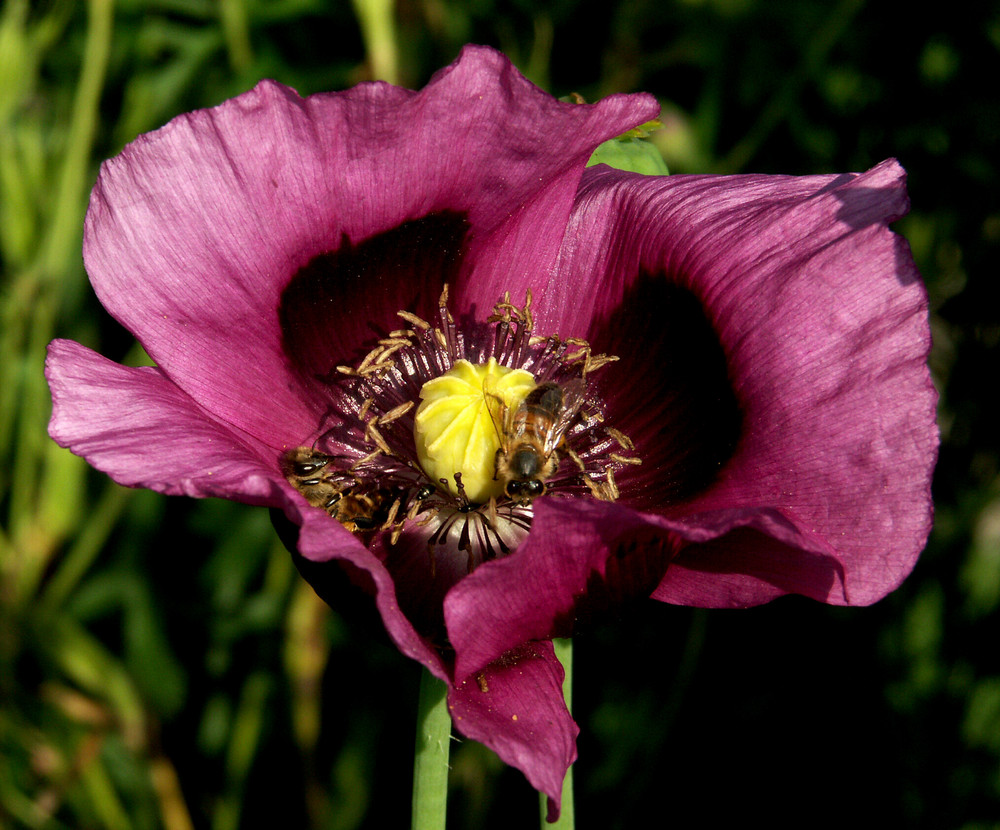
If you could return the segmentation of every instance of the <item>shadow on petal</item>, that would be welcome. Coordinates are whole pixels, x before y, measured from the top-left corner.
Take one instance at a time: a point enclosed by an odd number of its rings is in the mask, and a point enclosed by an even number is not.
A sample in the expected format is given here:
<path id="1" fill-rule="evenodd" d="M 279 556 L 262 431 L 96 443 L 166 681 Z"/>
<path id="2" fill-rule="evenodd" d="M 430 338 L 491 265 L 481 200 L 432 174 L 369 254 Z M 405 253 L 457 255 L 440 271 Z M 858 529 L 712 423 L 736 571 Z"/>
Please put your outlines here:
<path id="1" fill-rule="evenodd" d="M 611 552 L 599 567 L 592 568 L 587 578 L 585 591 L 576 597 L 572 610 L 555 618 L 554 636 L 570 636 L 592 621 L 631 602 L 647 600 L 660 583 L 677 549 L 678 540 L 658 529 L 644 528 L 630 530 L 609 544 Z"/>
<path id="2" fill-rule="evenodd" d="M 378 339 L 405 325 L 396 313 L 402 309 L 431 320 L 443 285 L 456 283 L 462 266 L 468 224 L 462 213 L 441 212 L 408 222 L 356 244 L 345 238 L 338 249 L 320 254 L 300 269 L 283 291 L 279 313 L 284 351 L 292 364 L 308 377 L 328 379 L 338 365 L 357 365 Z"/>
<path id="3" fill-rule="evenodd" d="M 683 500 L 707 488 L 735 450 L 741 431 L 743 416 L 729 377 L 725 352 L 699 300 L 671 275 L 640 274 L 625 291 L 618 316 L 602 321 L 592 339 L 596 351 L 618 355 L 621 360 L 596 373 L 596 381 L 607 404 L 606 422 L 630 436 L 643 465 L 628 470 L 619 480 L 622 502 L 637 509 L 661 511 L 665 505 Z"/>

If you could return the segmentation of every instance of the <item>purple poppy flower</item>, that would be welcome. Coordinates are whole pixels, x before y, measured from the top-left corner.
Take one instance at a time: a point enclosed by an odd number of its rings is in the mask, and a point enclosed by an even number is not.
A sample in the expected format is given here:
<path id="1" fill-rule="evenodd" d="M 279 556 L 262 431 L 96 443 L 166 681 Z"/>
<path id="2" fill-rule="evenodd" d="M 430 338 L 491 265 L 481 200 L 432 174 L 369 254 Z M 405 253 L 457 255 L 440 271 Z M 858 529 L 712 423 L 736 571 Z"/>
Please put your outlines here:
<path id="1" fill-rule="evenodd" d="M 561 104 L 528 83 L 495 51 L 470 46 L 420 93 L 376 83 L 305 99 L 270 81 L 214 109 L 187 114 L 133 143 L 103 167 L 87 215 L 83 255 L 96 292 L 107 309 L 143 343 L 157 368 L 125 368 L 69 340 L 52 343 L 47 370 L 54 401 L 50 435 L 122 484 L 276 507 L 296 525 L 303 569 L 320 592 L 332 567 L 369 590 L 396 645 L 449 684 L 449 705 L 457 728 L 524 772 L 555 810 L 578 730 L 562 700 L 562 672 L 549 640 L 571 634 L 575 620 L 631 595 L 697 606 L 744 607 L 793 592 L 834 604 L 870 604 L 900 584 L 924 545 L 931 521 L 929 479 L 937 447 L 926 298 L 905 243 L 886 227 L 908 209 L 902 169 L 892 160 L 860 175 L 642 177 L 585 163 L 596 145 L 658 114 L 649 95 L 613 96 L 595 105 Z"/>

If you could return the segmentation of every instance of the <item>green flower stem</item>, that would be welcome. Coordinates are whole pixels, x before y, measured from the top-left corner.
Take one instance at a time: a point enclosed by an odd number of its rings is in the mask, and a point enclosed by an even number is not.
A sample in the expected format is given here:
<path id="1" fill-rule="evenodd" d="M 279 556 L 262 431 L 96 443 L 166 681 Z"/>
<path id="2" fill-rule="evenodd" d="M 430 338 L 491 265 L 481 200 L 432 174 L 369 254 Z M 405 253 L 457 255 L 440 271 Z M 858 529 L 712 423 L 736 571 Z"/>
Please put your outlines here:
<path id="1" fill-rule="evenodd" d="M 559 819 L 553 824 L 546 823 L 547 807 L 547 798 L 544 794 L 540 794 L 540 822 L 542 828 L 561 830 L 572 830 L 575 826 L 573 791 L 573 769 L 571 765 L 567 771 L 563 785 L 561 811 Z M 563 683 L 563 692 L 567 707 L 572 713 L 572 672 L 573 642 L 571 638 L 553 640 L 556 655 L 564 669 L 565 675 Z"/>
<path id="2" fill-rule="evenodd" d="M 444 830 L 446 823 L 447 791 L 451 732 L 451 719 L 447 704 L 447 685 L 424 668 L 422 675 L 419 696 L 417 731 L 415 751 L 412 820 L 412 830 Z"/>

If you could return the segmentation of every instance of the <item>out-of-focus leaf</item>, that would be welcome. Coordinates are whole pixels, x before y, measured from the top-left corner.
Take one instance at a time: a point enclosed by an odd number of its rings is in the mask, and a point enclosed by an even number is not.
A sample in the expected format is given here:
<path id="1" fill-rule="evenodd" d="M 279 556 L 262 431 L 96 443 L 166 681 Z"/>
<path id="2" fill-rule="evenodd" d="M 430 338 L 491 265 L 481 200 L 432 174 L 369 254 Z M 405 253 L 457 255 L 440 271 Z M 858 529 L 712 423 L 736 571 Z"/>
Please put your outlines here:
<path id="1" fill-rule="evenodd" d="M 121 663 L 89 633 L 65 614 L 50 623 L 40 635 L 39 641 L 45 645 L 45 655 L 72 681 L 99 700 L 104 701 L 114 714 L 125 740 L 134 748 L 144 744 L 147 726 L 143 703 L 134 682 Z"/>
<path id="2" fill-rule="evenodd" d="M 966 608 L 972 616 L 979 618 L 1000 608 L 1000 496 L 986 502 L 976 519 L 973 527 L 971 544 L 960 574 L 961 584 L 966 593 Z"/>
<path id="3" fill-rule="evenodd" d="M 971 747 L 984 747 L 996 752 L 1000 752 L 1000 677 L 992 677 L 977 682 L 974 686 L 968 700 L 963 728 L 964 741 Z"/>
<path id="4" fill-rule="evenodd" d="M 233 723 L 226 755 L 226 789 L 213 814 L 212 830 L 239 830 L 241 818 L 243 795 L 249 773 L 259 745 L 265 722 L 265 714 L 268 710 L 268 702 L 273 690 L 273 678 L 266 673 L 258 672 L 249 677 L 243 688 L 240 700 Z"/>
<path id="5" fill-rule="evenodd" d="M 178 712 L 185 700 L 186 686 L 186 673 L 171 649 L 156 602 L 147 584 L 132 578 L 124 598 L 124 638 L 126 666 L 141 687 L 145 696 L 162 716 L 170 716 Z"/>
<path id="6" fill-rule="evenodd" d="M 603 163 L 621 170 L 648 175 L 667 175 L 669 171 L 662 155 L 656 145 L 644 137 L 625 136 L 612 139 L 601 144 L 594 152 L 588 162 L 587 166 Z"/>

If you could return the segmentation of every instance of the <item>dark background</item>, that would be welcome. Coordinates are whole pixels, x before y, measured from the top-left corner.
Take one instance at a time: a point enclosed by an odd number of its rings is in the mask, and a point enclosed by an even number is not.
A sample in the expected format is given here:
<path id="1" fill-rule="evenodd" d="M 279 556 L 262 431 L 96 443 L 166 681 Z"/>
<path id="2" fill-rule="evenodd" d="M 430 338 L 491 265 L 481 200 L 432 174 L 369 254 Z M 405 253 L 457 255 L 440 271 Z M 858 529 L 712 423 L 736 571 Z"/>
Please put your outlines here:
<path id="1" fill-rule="evenodd" d="M 369 4 L 310 0 L 135 0 L 78 2 L 6 0 L 0 21 L 0 260 L 3 310 L 0 405 L 0 826 L 51 828 L 378 828 L 407 826 L 418 667 L 392 649 L 368 601 L 358 596 L 332 611 L 317 602 L 274 537 L 266 512 L 223 502 L 196 502 L 121 489 L 47 441 L 48 395 L 40 375 L 45 343 L 53 336 L 70 336 L 117 360 L 140 363 L 142 355 L 92 298 L 78 255 L 83 212 L 100 161 L 181 111 L 217 104 L 270 76 L 308 93 L 343 88 L 378 75 L 418 88 L 468 41 L 498 46 L 533 80 L 556 95 L 648 90 L 663 102 L 665 128 L 653 137 L 673 172 L 812 173 L 863 170 L 892 155 L 908 170 L 913 210 L 897 227 L 909 240 L 930 292 L 943 445 L 935 482 L 936 527 L 925 554 L 901 589 L 870 609 L 839 609 L 792 597 L 746 611 L 699 611 L 647 602 L 623 609 L 577 636 L 574 709 L 582 730 L 576 774 L 577 827 L 846 826 L 993 828 L 1000 826 L 1000 476 L 996 402 L 1000 325 L 998 288 L 1000 3 L 957 3 L 919 14 L 906 2 L 735 0 L 656 2 L 400 0 L 379 26 Z M 518 773 L 472 742 L 452 746 L 451 828 L 534 827 L 537 797 Z M 388 59 L 378 58 L 379 33 L 389 32 Z"/>

